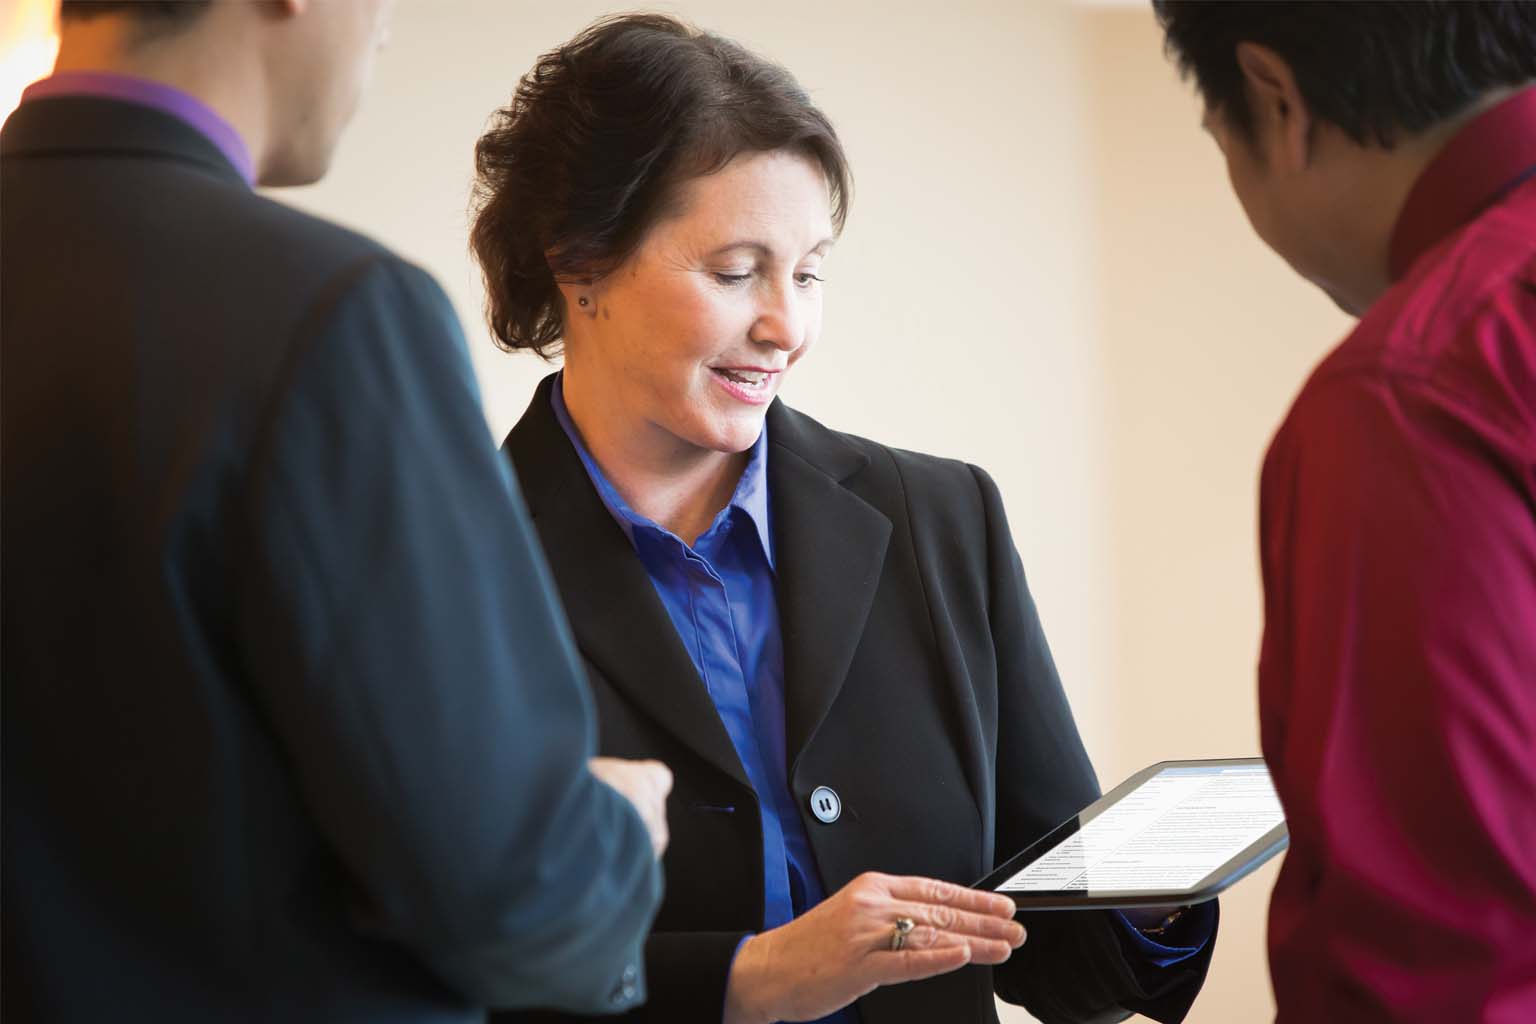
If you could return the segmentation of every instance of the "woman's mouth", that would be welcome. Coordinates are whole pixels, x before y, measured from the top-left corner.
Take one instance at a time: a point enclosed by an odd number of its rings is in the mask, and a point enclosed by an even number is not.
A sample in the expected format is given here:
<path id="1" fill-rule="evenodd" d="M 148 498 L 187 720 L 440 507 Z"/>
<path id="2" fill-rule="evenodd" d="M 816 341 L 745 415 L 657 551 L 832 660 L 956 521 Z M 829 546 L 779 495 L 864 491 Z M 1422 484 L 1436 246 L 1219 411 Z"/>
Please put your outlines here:
<path id="1" fill-rule="evenodd" d="M 725 391 L 739 400 L 749 404 L 760 405 L 770 400 L 773 380 L 778 371 L 758 369 L 711 367 L 712 375 Z"/>

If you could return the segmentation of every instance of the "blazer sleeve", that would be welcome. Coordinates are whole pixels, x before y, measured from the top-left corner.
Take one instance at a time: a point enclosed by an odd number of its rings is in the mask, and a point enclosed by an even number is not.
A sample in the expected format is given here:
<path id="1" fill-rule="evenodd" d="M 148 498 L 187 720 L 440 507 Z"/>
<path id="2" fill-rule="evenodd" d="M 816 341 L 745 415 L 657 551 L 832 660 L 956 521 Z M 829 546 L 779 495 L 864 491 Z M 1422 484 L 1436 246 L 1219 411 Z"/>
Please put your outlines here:
<path id="1" fill-rule="evenodd" d="M 1013 855 L 1098 797 L 1100 792 L 1093 768 L 1082 745 L 1010 532 L 997 487 L 986 473 L 972 466 L 985 513 L 990 621 L 996 651 L 998 687 L 996 863 Z M 1022 1005 L 1045 1024 L 1119 1021 L 1136 1011 L 1163 1022 L 1182 1021 L 1204 981 L 1214 943 L 1214 932 L 1201 953 L 1169 968 L 1155 967 L 1137 952 L 1124 924 L 1110 912 L 1038 912 L 1020 917 L 1029 934 L 1024 946 L 994 972 L 994 989 L 1003 1000 Z"/>
<path id="2" fill-rule="evenodd" d="M 315 306 L 265 416 L 246 493 L 247 522 L 238 628 L 252 694 L 292 764 L 293 778 L 325 839 L 354 882 L 357 927 L 408 948 L 465 999 L 480 1005 L 547 1006 L 588 1013 L 623 1011 L 644 997 L 639 947 L 660 899 L 659 873 L 643 824 L 629 802 L 590 775 L 585 763 L 595 750 L 595 713 L 527 510 L 485 423 L 462 334 L 446 298 L 428 275 L 391 257 L 377 255 L 350 269 Z"/>

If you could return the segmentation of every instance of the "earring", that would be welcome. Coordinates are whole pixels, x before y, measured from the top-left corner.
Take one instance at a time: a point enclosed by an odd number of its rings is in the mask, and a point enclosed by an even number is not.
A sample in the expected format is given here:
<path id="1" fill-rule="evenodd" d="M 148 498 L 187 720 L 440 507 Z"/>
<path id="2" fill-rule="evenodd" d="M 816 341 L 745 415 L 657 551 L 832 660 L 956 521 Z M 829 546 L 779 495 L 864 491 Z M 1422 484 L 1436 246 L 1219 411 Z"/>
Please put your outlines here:
<path id="1" fill-rule="evenodd" d="M 578 305 L 582 307 L 587 307 L 589 304 L 589 300 L 587 296 L 582 296 L 578 298 Z"/>

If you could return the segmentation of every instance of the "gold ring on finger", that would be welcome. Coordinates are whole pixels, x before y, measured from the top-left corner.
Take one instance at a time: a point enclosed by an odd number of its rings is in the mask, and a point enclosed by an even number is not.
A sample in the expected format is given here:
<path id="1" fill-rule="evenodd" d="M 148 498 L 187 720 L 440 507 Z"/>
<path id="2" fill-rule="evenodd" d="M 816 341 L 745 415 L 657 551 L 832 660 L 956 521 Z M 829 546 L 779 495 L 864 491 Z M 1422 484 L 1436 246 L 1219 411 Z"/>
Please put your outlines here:
<path id="1" fill-rule="evenodd" d="M 900 951 L 903 947 L 907 936 L 915 927 L 915 921 L 908 917 L 899 917 L 895 919 L 890 941 L 890 951 Z"/>

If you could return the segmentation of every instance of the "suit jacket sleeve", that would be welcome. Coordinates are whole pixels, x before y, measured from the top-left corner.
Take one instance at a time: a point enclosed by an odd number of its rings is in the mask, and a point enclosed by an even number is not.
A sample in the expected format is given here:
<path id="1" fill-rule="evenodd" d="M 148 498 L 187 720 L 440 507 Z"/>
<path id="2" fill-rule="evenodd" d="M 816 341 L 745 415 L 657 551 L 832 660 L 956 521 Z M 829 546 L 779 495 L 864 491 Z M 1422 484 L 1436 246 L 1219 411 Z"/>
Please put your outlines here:
<path id="1" fill-rule="evenodd" d="M 983 471 L 973 468 L 985 511 L 991 621 L 997 659 L 998 689 L 996 863 L 1011 856 L 1100 796 L 1097 780 L 1078 733 L 1015 548 L 995 483 Z M 1150 965 L 1136 952 L 1123 924 L 1108 912 L 1039 912 L 1021 917 L 1029 933 L 1025 945 L 993 973 L 996 992 L 1007 1001 L 1020 1004 L 1045 1023 L 1119 1021 L 1135 1011 L 1167 1023 L 1182 1020 L 1204 981 L 1215 936 L 1197 956 L 1167 969 Z"/>
<path id="2" fill-rule="evenodd" d="M 644 997 L 639 945 L 660 898 L 659 874 L 643 824 L 627 801 L 591 776 L 584 764 L 596 746 L 590 697 L 534 531 L 510 472 L 491 444 L 460 329 L 444 296 L 427 275 L 390 257 L 372 257 L 334 282 L 312 312 L 266 415 L 245 497 L 249 522 L 238 623 L 253 694 L 292 763 L 294 778 L 332 850 L 356 883 L 357 924 L 413 950 L 440 978 L 474 1003 L 601 1012 L 625 1009 Z"/>
<path id="3" fill-rule="evenodd" d="M 750 933 L 696 932 L 653 932 L 646 944 L 646 967 L 651 986 L 649 1003 L 636 1015 L 645 1020 L 662 1021 L 718 1020 L 723 1011 L 731 967 L 740 943 Z"/>

